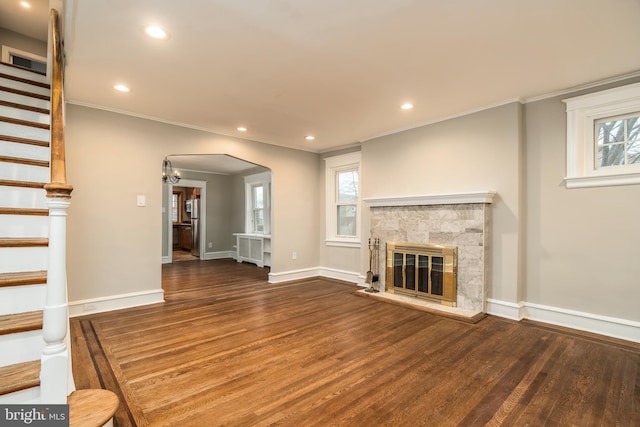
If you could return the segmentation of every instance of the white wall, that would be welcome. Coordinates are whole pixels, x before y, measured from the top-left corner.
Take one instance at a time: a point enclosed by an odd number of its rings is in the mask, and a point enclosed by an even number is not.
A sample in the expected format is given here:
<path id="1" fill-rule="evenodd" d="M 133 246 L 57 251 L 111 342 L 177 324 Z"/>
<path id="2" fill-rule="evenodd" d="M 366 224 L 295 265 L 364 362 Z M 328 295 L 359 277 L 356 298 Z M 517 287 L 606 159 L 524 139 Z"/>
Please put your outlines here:
<path id="1" fill-rule="evenodd" d="M 131 293 L 159 290 L 161 285 L 162 221 L 162 198 L 161 169 L 163 157 L 173 154 L 227 154 L 269 167 L 273 172 L 273 201 L 275 212 L 272 220 L 274 240 L 272 271 L 279 272 L 317 266 L 319 245 L 316 229 L 319 219 L 320 203 L 317 198 L 319 155 L 223 136 L 80 106 L 68 105 L 66 130 L 68 180 L 74 187 L 68 225 L 68 276 L 70 301 L 100 298 Z M 136 195 L 146 195 L 146 207 L 136 207 Z M 297 251 L 297 260 L 291 260 L 291 251 Z"/>

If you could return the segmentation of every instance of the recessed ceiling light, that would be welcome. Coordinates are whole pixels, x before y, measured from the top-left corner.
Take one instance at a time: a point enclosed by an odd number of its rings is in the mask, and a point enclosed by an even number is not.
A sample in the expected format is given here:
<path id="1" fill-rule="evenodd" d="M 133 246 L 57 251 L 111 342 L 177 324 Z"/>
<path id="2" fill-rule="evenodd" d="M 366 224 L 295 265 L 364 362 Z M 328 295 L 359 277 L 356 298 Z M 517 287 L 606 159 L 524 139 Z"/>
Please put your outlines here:
<path id="1" fill-rule="evenodd" d="M 403 103 L 400 108 L 404 110 L 409 110 L 414 108 L 414 105 L 410 103 Z"/>
<path id="2" fill-rule="evenodd" d="M 237 127 L 237 130 L 241 132 L 246 132 L 247 130 L 247 128 L 245 127 L 239 126 L 241 127 Z"/>
<path id="3" fill-rule="evenodd" d="M 306 137 L 305 135 L 305 139 L 309 141 L 314 140 L 315 138 L 315 137 L 311 135 L 307 135 Z"/>
<path id="4" fill-rule="evenodd" d="M 117 91 L 124 92 L 130 92 L 130 88 L 122 84 L 118 84 L 113 86 Z"/>
<path id="5" fill-rule="evenodd" d="M 26 1 L 21 1 L 20 4 L 23 8 L 31 8 L 31 5 Z"/>
<path id="6" fill-rule="evenodd" d="M 146 34 L 153 38 L 165 40 L 169 37 L 167 32 L 160 27 L 155 25 L 150 25 L 145 28 L 145 30 Z"/>

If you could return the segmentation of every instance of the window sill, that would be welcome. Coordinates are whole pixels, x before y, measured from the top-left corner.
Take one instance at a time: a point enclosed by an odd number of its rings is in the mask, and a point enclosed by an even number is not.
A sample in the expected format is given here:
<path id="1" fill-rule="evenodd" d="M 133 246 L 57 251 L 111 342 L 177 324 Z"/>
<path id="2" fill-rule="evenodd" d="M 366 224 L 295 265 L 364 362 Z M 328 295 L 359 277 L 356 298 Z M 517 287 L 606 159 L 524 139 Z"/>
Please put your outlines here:
<path id="1" fill-rule="evenodd" d="M 638 173 L 628 173 L 617 175 L 603 175 L 595 176 L 573 177 L 566 177 L 564 180 L 567 188 L 582 188 L 597 187 L 614 186 L 627 185 L 640 184 L 640 172 Z"/>
<path id="2" fill-rule="evenodd" d="M 327 239 L 325 242 L 326 246 L 339 247 L 359 248 L 362 246 L 361 245 L 360 241 L 350 241 L 336 240 L 332 240 Z"/>

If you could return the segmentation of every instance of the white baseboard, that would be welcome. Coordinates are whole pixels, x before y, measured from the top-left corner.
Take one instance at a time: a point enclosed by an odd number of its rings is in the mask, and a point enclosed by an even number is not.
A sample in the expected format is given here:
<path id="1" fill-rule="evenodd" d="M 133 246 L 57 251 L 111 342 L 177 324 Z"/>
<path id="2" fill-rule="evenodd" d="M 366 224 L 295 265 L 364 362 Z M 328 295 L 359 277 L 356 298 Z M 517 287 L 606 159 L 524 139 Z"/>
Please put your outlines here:
<path id="1" fill-rule="evenodd" d="M 235 251 L 219 251 L 215 252 L 208 252 L 204 253 L 202 259 L 205 260 L 224 259 L 229 258 L 234 258 L 235 254 Z"/>
<path id="2" fill-rule="evenodd" d="M 116 295 L 105 297 L 75 301 L 69 302 L 69 316 L 72 317 L 121 309 L 152 304 L 164 302 L 164 292 L 161 288 L 160 290 L 147 291 Z"/>
<path id="3" fill-rule="evenodd" d="M 487 313 L 501 317 L 517 320 L 526 319 L 598 334 L 640 343 L 640 322 L 606 316 L 539 304 L 525 302 L 515 303 L 491 299 L 487 299 Z"/>
<path id="4" fill-rule="evenodd" d="M 510 319 L 519 321 L 523 319 L 523 315 L 522 311 L 523 307 L 523 302 L 515 303 L 488 298 L 486 305 L 486 312 L 489 314 Z"/>
<path id="5" fill-rule="evenodd" d="M 324 267 L 314 267 L 312 268 L 294 270 L 278 273 L 269 273 L 269 283 L 278 283 L 315 277 L 325 277 L 345 281 L 362 285 L 364 278 L 359 273 Z"/>
<path id="6" fill-rule="evenodd" d="M 171 263 L 172 261 L 171 257 L 167 256 L 162 256 L 162 264 L 164 264 Z"/>
<path id="7" fill-rule="evenodd" d="M 525 303 L 524 312 L 524 317 L 528 319 L 565 327 L 581 330 L 640 343 L 640 322 L 583 312 L 532 303 Z"/>

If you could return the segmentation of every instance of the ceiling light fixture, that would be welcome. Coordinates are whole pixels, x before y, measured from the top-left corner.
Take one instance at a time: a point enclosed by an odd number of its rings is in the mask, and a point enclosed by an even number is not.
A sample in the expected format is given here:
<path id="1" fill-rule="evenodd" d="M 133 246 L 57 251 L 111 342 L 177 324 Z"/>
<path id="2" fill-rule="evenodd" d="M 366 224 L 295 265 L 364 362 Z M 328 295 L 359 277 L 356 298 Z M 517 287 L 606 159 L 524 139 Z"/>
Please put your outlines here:
<path id="1" fill-rule="evenodd" d="M 174 171 L 171 161 L 166 158 L 163 160 L 162 183 L 169 183 L 174 184 L 178 183 L 181 178 L 178 171 Z"/>
<path id="2" fill-rule="evenodd" d="M 124 92 L 130 92 L 130 88 L 122 84 L 118 84 L 113 86 L 117 91 Z"/>
<path id="3" fill-rule="evenodd" d="M 404 110 L 409 110 L 414 108 L 414 105 L 410 103 L 403 103 L 400 108 Z"/>
<path id="4" fill-rule="evenodd" d="M 247 130 L 247 128 L 245 127 L 239 126 L 241 127 L 237 127 L 237 130 L 241 132 L 246 132 Z"/>
<path id="5" fill-rule="evenodd" d="M 150 25 L 145 28 L 145 33 L 151 37 L 157 39 L 165 40 L 168 39 L 168 33 L 160 27 L 155 25 Z"/>
<path id="6" fill-rule="evenodd" d="M 27 8 L 25 9 L 31 8 L 30 2 L 29 4 L 27 1 L 21 1 L 20 4 L 23 8 Z"/>
<path id="7" fill-rule="evenodd" d="M 315 137 L 311 135 L 307 135 L 306 137 L 305 135 L 305 139 L 309 141 L 314 140 L 315 138 Z"/>

